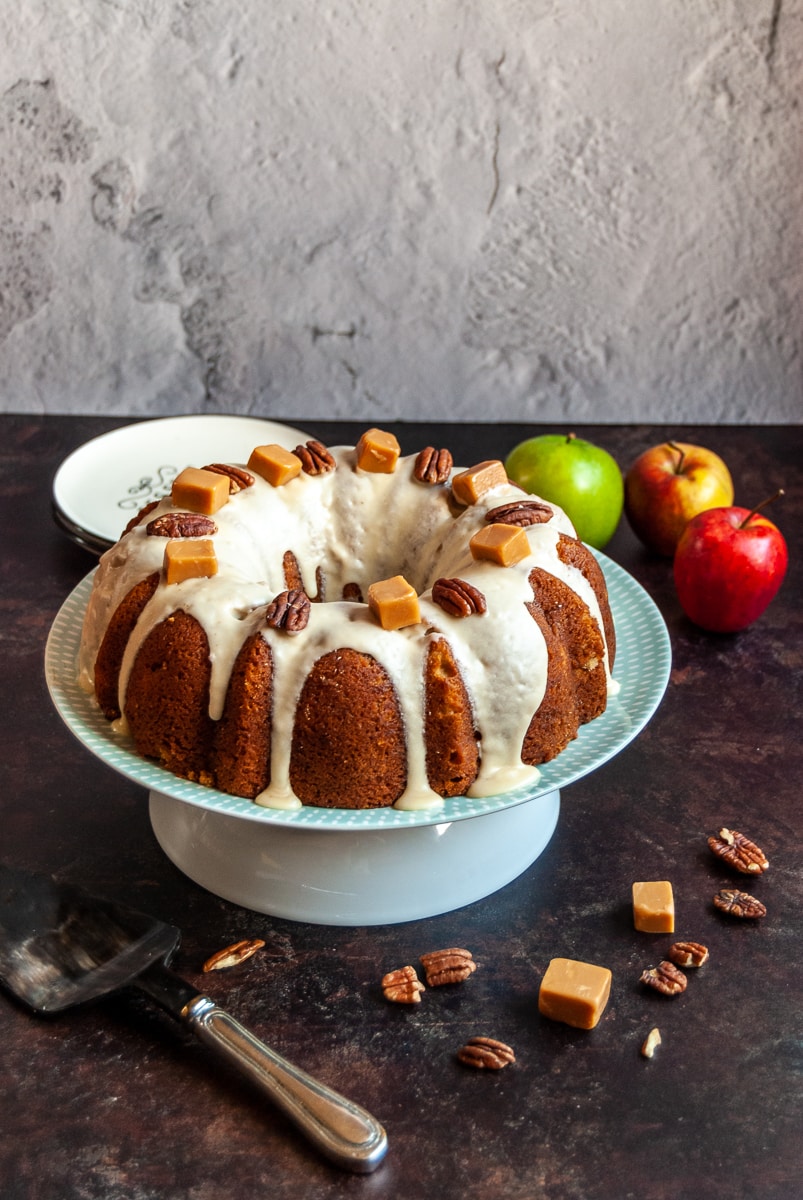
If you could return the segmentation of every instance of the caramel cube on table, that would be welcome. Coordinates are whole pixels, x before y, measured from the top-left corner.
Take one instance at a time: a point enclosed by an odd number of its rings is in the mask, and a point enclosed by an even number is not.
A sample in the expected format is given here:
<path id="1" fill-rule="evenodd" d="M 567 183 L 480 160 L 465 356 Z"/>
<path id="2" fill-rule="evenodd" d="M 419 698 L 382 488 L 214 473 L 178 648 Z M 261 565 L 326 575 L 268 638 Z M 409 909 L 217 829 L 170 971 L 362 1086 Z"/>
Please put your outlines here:
<path id="1" fill-rule="evenodd" d="M 474 559 L 489 561 L 502 566 L 510 566 L 524 559 L 530 552 L 529 542 L 524 527 L 502 524 L 493 524 L 485 527 L 476 533 L 470 540 L 469 546 Z"/>
<path id="2" fill-rule="evenodd" d="M 368 605 L 384 629 L 393 630 L 416 624 L 421 620 L 417 593 L 413 587 L 400 575 L 370 585 L 367 594 Z"/>
<path id="3" fill-rule="evenodd" d="M 539 1010 L 542 1015 L 580 1029 L 589 1030 L 596 1026 L 608 1002 L 613 974 L 609 969 L 580 961 L 564 958 L 554 958 L 550 962 L 543 977 L 539 991 Z"/>
<path id="4" fill-rule="evenodd" d="M 176 539 L 168 541 L 165 548 L 164 561 L 167 584 L 174 584 L 193 578 L 208 578 L 217 574 L 218 566 L 212 539 Z"/>
<path id="5" fill-rule="evenodd" d="M 634 882 L 632 886 L 634 928 L 638 931 L 652 933 L 674 933 L 674 902 L 672 884 L 668 881 L 650 881 L 646 882 Z"/>
<path id="6" fill-rule="evenodd" d="M 207 515 L 213 514 L 229 501 L 229 481 L 227 477 L 205 469 L 189 467 L 181 471 L 174 481 L 171 490 L 171 500 L 175 507 Z"/>
<path id="7" fill-rule="evenodd" d="M 302 466 L 301 459 L 294 454 L 278 444 L 267 444 L 255 447 L 250 456 L 248 463 L 248 467 L 274 487 L 283 486 L 300 473 Z"/>
<path id="8" fill-rule="evenodd" d="M 394 435 L 388 432 L 373 428 L 362 434 L 356 447 L 357 465 L 360 469 L 373 473 L 390 474 L 394 472 L 400 453 L 400 444 Z"/>
<path id="9" fill-rule="evenodd" d="M 455 475 L 452 480 L 452 492 L 458 503 L 467 506 L 475 504 L 485 493 L 494 488 L 508 483 L 508 477 L 503 463 L 499 460 L 486 460 L 469 469 Z"/>

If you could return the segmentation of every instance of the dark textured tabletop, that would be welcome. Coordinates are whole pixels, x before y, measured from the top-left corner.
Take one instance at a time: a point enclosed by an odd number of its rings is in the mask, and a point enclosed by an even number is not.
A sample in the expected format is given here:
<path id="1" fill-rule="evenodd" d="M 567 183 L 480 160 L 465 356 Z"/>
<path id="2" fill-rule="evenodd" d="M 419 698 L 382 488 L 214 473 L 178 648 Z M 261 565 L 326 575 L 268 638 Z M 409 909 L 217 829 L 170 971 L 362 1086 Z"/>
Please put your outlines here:
<path id="1" fill-rule="evenodd" d="M 94 561 L 57 529 L 50 512 L 52 475 L 65 455 L 91 437 L 124 422 L 90 418 L 0 416 L 1 638 L 4 702 L 0 836 L 4 862 L 48 872 L 178 924 L 184 935 L 175 965 L 282 1054 L 371 1110 L 387 1128 L 390 1147 L 385 1163 L 370 1177 L 344 1173 L 316 1155 L 285 1118 L 210 1059 L 207 1051 L 144 1000 L 126 993 L 53 1019 L 36 1019 L 0 995 L 0 1195 L 6 1200 L 249 1200 L 253 1198 L 417 1197 L 571 1200 L 792 1200 L 803 1195 L 803 949 L 801 678 L 803 671 L 802 428 L 584 426 L 575 431 L 606 447 L 624 469 L 644 449 L 672 435 L 710 447 L 730 464 L 738 503 L 753 505 L 783 485 L 786 493 L 772 514 L 790 544 L 790 570 L 780 594 L 759 621 L 738 636 L 708 635 L 686 621 L 675 596 L 669 562 L 643 552 L 624 520 L 605 552 L 640 581 L 667 621 L 673 656 L 670 684 L 655 716 L 635 740 L 607 764 L 563 791 L 559 824 L 547 851 L 511 885 L 458 911 L 406 924 L 352 928 L 302 924 L 246 911 L 190 883 L 165 856 L 150 829 L 146 792 L 97 760 L 65 727 L 48 698 L 43 669 L 44 640 L 62 602 Z M 633 931 L 630 886 L 635 879 L 671 879 L 680 915 L 678 934 L 709 945 L 711 958 L 676 999 L 649 992 L 638 980 L 672 939 Z M 607 965 L 614 972 L 611 1001 L 597 1029 L 584 1033 L 538 1016 L 538 984 L 549 959 L 558 955 Z M 743 831 L 765 850 L 771 869 L 747 887 L 767 904 L 767 918 L 753 922 L 724 917 L 711 900 L 720 886 L 746 887 L 707 848 L 706 837 L 724 825 Z M 427 991 L 425 1004 L 407 1007 L 385 1002 L 379 984 L 383 972 L 447 945 L 469 948 L 480 967 L 466 983 Z M 407 454 L 429 443 L 449 446 L 460 464 L 503 455 L 542 426 L 391 424 Z M 475 1072 L 456 1061 L 456 1049 L 479 1032 L 511 1044 L 517 1061 L 499 1072 Z M 209 954 L 244 936 L 264 938 L 265 949 L 237 970 L 201 975 Z M 353 441 L 363 426 L 310 422 L 289 412 L 286 419 L 331 443 Z M 648 1061 L 639 1049 L 650 1028 L 660 1027 L 663 1043 Z"/>

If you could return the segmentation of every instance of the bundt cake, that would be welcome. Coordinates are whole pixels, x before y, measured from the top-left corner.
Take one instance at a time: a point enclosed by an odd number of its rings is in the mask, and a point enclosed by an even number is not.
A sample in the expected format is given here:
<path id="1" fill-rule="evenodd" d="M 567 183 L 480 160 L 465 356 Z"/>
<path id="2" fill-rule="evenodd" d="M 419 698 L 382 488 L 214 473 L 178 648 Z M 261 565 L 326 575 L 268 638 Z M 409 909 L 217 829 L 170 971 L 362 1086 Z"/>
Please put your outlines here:
<path id="1" fill-rule="evenodd" d="M 404 458 L 393 435 L 369 429 L 355 447 L 328 448 L 313 439 L 291 453 L 277 446 L 258 446 L 245 464 L 214 463 L 180 472 L 170 495 L 137 515 L 97 567 L 83 628 L 79 667 L 82 685 L 93 692 L 103 713 L 141 754 L 181 776 L 270 807 L 424 808 L 456 795 L 493 796 L 526 782 L 576 736 L 580 725 L 603 713 L 612 684 L 614 632 L 602 570 L 561 510 L 515 487 L 497 460 L 456 471 L 449 452 L 431 447 Z"/>

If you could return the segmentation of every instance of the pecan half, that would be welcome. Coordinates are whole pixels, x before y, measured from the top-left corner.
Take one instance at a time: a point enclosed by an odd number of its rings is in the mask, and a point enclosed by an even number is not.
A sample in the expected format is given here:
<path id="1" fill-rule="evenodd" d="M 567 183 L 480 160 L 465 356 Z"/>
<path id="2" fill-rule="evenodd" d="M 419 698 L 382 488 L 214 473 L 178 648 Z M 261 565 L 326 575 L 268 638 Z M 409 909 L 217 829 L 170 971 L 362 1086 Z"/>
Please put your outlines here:
<path id="1" fill-rule="evenodd" d="M 709 958 L 708 948 L 699 943 L 687 941 L 679 941 L 670 946 L 667 957 L 678 966 L 688 968 L 700 968 Z"/>
<path id="2" fill-rule="evenodd" d="M 266 609 L 266 623 L 269 627 L 284 631 L 288 634 L 297 634 L 305 629 L 309 621 L 311 606 L 310 600 L 303 591 L 296 589 L 291 589 L 278 594 Z"/>
<path id="3" fill-rule="evenodd" d="M 458 578 L 440 578 L 433 584 L 432 595 L 433 602 L 443 609 L 449 615 L 460 618 L 476 614 L 484 614 L 487 609 L 487 604 L 483 593 L 467 582 Z"/>
<path id="4" fill-rule="evenodd" d="M 263 939 L 243 939 L 215 953 L 207 959 L 202 968 L 203 972 L 209 972 L 234 967 L 245 961 L 252 956 L 266 944 Z"/>
<path id="5" fill-rule="evenodd" d="M 453 458 L 451 452 L 447 449 L 437 450 L 429 445 L 419 452 L 416 458 L 413 471 L 414 478 L 420 482 L 433 485 L 445 483 L 449 478 L 453 465 Z"/>
<path id="6" fill-rule="evenodd" d="M 708 837 L 708 846 L 716 856 L 741 873 L 748 874 L 761 874 L 768 868 L 769 863 L 763 851 L 742 833 L 722 827 L 717 836 Z"/>
<path id="7" fill-rule="evenodd" d="M 495 1039 L 477 1036 L 471 1038 L 457 1053 L 458 1060 L 466 1065 L 481 1069 L 501 1069 L 516 1061 L 514 1053 L 510 1046 Z"/>
<path id="8" fill-rule="evenodd" d="M 415 968 L 409 965 L 389 972 L 382 977 L 381 985 L 385 998 L 393 1002 L 410 1004 L 420 1003 L 421 995 L 425 988 L 418 978 Z"/>
<path id="9" fill-rule="evenodd" d="M 354 602 L 359 603 L 363 603 L 363 595 L 360 586 L 355 582 L 349 582 L 343 585 L 342 593 L 342 597 L 344 601 Z"/>
<path id="10" fill-rule="evenodd" d="M 215 463 L 206 465 L 205 470 L 229 477 L 229 494 L 235 494 L 253 485 L 256 479 L 252 474 L 243 468 L 226 464 Z"/>
<path id="11" fill-rule="evenodd" d="M 763 903 L 745 892 L 733 889 L 721 889 L 713 898 L 714 905 L 726 914 L 745 919 L 756 919 L 766 916 L 767 910 Z"/>
<path id="12" fill-rule="evenodd" d="M 641 1047 L 641 1055 L 647 1058 L 652 1058 L 654 1054 L 656 1047 L 661 1044 L 662 1039 L 659 1029 L 656 1027 L 651 1029 L 647 1037 Z"/>
<path id="13" fill-rule="evenodd" d="M 301 461 L 303 471 L 307 474 L 313 476 L 329 472 L 336 468 L 336 461 L 324 444 L 317 440 L 313 439 L 307 441 L 305 445 L 298 445 L 293 452 Z"/>
<path id="14" fill-rule="evenodd" d="M 164 514 L 151 520 L 146 527 L 146 535 L 170 538 L 193 538 L 210 536 L 217 532 L 217 526 L 211 518 L 202 514 L 186 512 L 174 512 Z"/>
<path id="15" fill-rule="evenodd" d="M 682 993 L 687 988 L 687 977 L 672 962 L 662 961 L 658 966 L 644 971 L 640 978 L 640 982 L 667 996 L 673 996 Z"/>
<path id="16" fill-rule="evenodd" d="M 475 970 L 477 965 L 474 961 L 470 951 L 458 948 L 451 948 L 423 954 L 420 958 L 420 962 L 424 968 L 427 984 L 432 987 L 465 981 Z"/>
<path id="17" fill-rule="evenodd" d="M 488 511 L 485 518 L 486 522 L 493 524 L 497 523 L 521 526 L 526 526 L 547 522 L 552 519 L 554 512 L 552 508 L 544 502 L 539 500 L 517 500 L 494 508 Z"/>
<path id="18" fill-rule="evenodd" d="M 159 500 L 152 500 L 144 505 L 127 523 L 121 535 L 124 536 L 139 524 L 142 519 L 156 508 L 160 502 Z"/>

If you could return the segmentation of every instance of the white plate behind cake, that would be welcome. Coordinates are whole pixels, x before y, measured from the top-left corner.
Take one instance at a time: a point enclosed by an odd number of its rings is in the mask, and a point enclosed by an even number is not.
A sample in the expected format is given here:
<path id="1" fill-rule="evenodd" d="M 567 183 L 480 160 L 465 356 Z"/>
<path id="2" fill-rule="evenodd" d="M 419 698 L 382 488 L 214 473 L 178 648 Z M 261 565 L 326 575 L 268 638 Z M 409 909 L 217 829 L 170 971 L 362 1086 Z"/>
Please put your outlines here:
<path id="1" fill-rule="evenodd" d="M 290 450 L 311 436 L 286 424 L 256 418 L 221 415 L 190 415 L 142 421 L 112 430 L 82 445 L 63 461 L 54 478 L 52 493 L 53 515 L 58 525 L 75 541 L 98 554 L 117 541 L 129 520 L 149 501 L 159 499 L 169 492 L 174 478 L 185 466 L 203 466 L 212 461 L 245 462 L 255 445 L 275 442 Z"/>
<path id="2" fill-rule="evenodd" d="M 181 779 L 133 753 L 130 742 L 115 735 L 94 701 L 77 683 L 76 658 L 93 576 L 86 577 L 66 600 L 51 629 L 45 656 L 46 678 L 55 707 L 77 738 L 106 764 L 149 790 L 152 825 L 162 848 L 184 873 L 212 892 L 249 908 L 285 918 L 334 925 L 391 924 L 446 912 L 493 893 L 524 871 L 546 847 L 558 819 L 559 791 L 604 764 L 627 745 L 651 719 L 667 687 L 671 662 L 669 637 L 662 616 L 643 588 L 623 569 L 600 553 L 618 636 L 614 676 L 620 687 L 604 714 L 581 729 L 577 738 L 524 789 L 479 799 L 460 797 L 445 801 L 441 809 L 424 811 L 320 809 L 311 807 L 289 812 L 269 809 Z"/>

